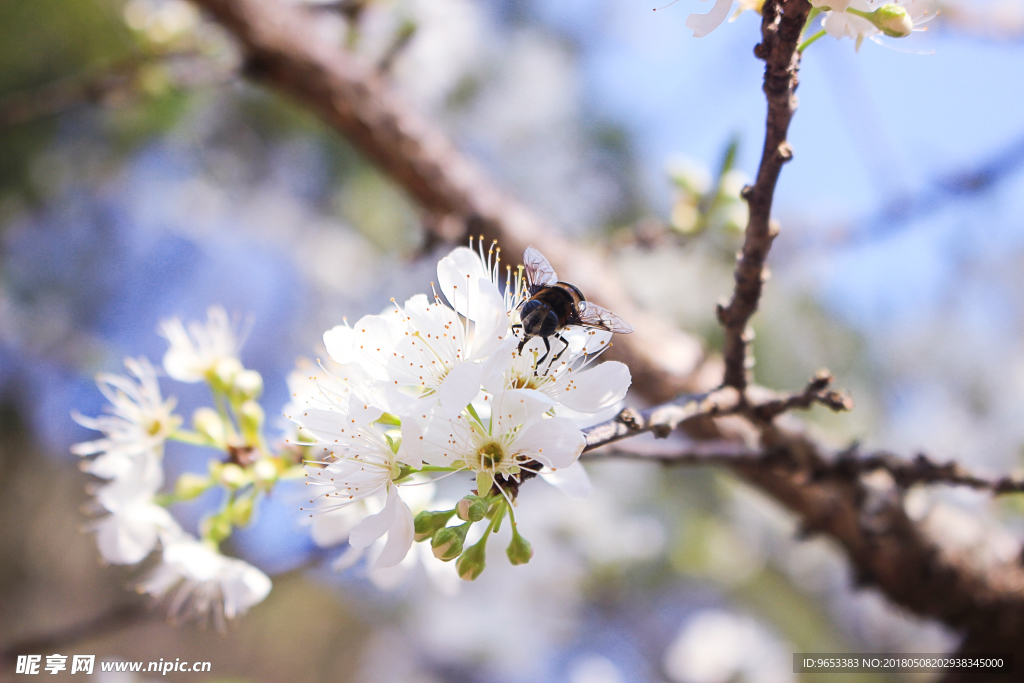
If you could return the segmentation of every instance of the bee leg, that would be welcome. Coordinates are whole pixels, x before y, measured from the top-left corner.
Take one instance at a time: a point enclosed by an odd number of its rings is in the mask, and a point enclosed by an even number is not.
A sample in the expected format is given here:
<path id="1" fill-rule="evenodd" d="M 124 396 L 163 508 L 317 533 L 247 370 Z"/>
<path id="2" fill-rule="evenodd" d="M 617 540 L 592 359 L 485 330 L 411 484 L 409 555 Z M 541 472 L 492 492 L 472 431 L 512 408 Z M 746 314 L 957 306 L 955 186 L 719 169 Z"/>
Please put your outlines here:
<path id="1" fill-rule="evenodd" d="M 544 360 L 550 353 L 551 348 L 550 343 L 548 337 L 542 337 L 545 344 L 546 349 L 545 354 L 538 359 L 536 363 L 535 370 L 535 375 L 537 374 L 536 370 L 540 367 Z"/>
<path id="2" fill-rule="evenodd" d="M 564 344 L 563 348 L 554 356 L 549 365 L 553 364 L 558 361 L 558 360 L 570 346 L 569 342 L 562 337 L 561 335 L 556 333 L 554 336 L 560 341 Z"/>

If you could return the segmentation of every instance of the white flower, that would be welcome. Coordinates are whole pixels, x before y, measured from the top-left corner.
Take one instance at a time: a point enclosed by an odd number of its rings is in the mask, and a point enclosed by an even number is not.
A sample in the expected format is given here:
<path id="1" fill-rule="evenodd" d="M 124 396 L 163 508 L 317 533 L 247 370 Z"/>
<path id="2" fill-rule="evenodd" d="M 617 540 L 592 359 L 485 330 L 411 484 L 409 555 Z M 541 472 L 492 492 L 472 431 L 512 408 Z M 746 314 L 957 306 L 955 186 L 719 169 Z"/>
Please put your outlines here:
<path id="1" fill-rule="evenodd" d="M 226 619 L 233 619 L 264 599 L 271 589 L 271 581 L 263 572 L 242 560 L 226 557 L 209 545 L 181 532 L 177 535 L 169 534 L 163 540 L 162 563 L 138 587 L 139 593 L 146 593 L 167 602 L 171 621 L 178 622 L 194 619 L 202 621 L 212 618 L 219 629 L 223 630 Z"/>
<path id="2" fill-rule="evenodd" d="M 115 480 L 99 488 L 96 493 L 96 502 L 111 514 L 93 523 L 92 528 L 97 534 L 97 544 L 101 555 L 106 561 L 116 564 L 134 564 L 145 558 L 156 546 L 161 534 L 169 532 L 180 532 L 180 528 L 166 509 L 154 502 L 154 496 L 163 484 L 163 472 L 159 459 L 152 455 L 134 460 L 128 470 L 121 472 Z"/>
<path id="3" fill-rule="evenodd" d="M 132 359 L 125 359 L 126 367 L 136 380 L 124 376 L 102 373 L 97 376 L 97 386 L 110 403 L 109 414 L 91 418 L 74 413 L 73 417 L 80 425 L 102 432 L 104 437 L 98 440 L 76 444 L 71 449 L 72 453 L 82 456 L 101 454 L 82 468 L 96 476 L 107 479 L 113 479 L 129 471 L 135 460 L 153 454 L 160 456 L 163 443 L 182 421 L 173 412 L 176 402 L 174 398 L 162 399 L 155 371 L 146 358 Z"/>
<path id="4" fill-rule="evenodd" d="M 878 35 L 881 31 L 866 19 L 846 11 L 847 8 L 870 12 L 872 9 L 870 0 L 847 0 L 833 4 L 829 3 L 821 3 L 833 10 L 825 12 L 821 25 L 829 35 L 837 39 L 850 38 L 856 40 L 858 48 L 865 37 Z"/>
<path id="5" fill-rule="evenodd" d="M 187 329 L 178 318 L 162 321 L 160 325 L 160 334 L 166 338 L 170 345 L 163 359 L 164 368 L 169 376 L 179 381 L 192 383 L 206 380 L 222 362 L 226 368 L 239 372 L 243 369 L 237 357 L 240 344 L 236 331 L 223 307 L 213 306 L 208 309 L 208 318 L 205 324 L 198 321 L 189 322 Z"/>
<path id="6" fill-rule="evenodd" d="M 312 451 L 320 459 L 306 468 L 307 484 L 316 487 L 324 487 L 326 491 L 309 500 L 316 512 L 329 513 L 381 494 L 387 494 L 387 500 L 381 512 L 367 516 L 349 530 L 347 535 L 351 546 L 357 549 L 367 548 L 386 533 L 388 541 L 375 566 L 383 568 L 396 565 L 405 557 L 412 543 L 412 512 L 398 495 L 395 480 L 401 472 L 402 463 L 416 469 L 422 466 L 420 455 L 422 437 L 418 423 L 412 419 L 403 419 L 397 451 L 392 447 L 393 437 L 373 424 L 384 412 L 367 404 L 351 409 L 358 401 L 352 396 L 347 402 L 339 402 L 333 410 L 309 408 L 294 417 L 295 421 L 315 436 L 318 440 Z M 347 523 L 348 519 L 339 518 L 334 520 Z"/>
<path id="7" fill-rule="evenodd" d="M 487 317 L 491 313 L 488 304 L 490 297 L 479 290 L 486 288 L 500 289 L 504 278 L 505 284 L 503 299 L 506 312 L 510 313 L 515 310 L 526 296 L 522 277 L 517 275 L 514 279 L 509 268 L 503 279 L 500 269 L 500 249 L 493 244 L 485 255 L 482 240 L 478 245 L 478 249 L 473 251 L 471 238 L 469 247 L 457 247 L 439 262 L 437 267 L 438 283 L 445 298 L 456 311 L 474 321 Z"/>
<path id="8" fill-rule="evenodd" d="M 473 323 L 462 319 L 454 310 L 436 300 L 431 304 L 425 295 L 413 296 L 404 306 L 382 314 L 364 316 L 352 327 L 338 326 L 324 334 L 324 342 L 331 357 L 339 364 L 359 366 L 377 385 L 377 391 L 387 390 L 386 395 L 376 396 L 390 412 L 424 412 L 438 401 L 447 415 L 455 415 L 479 394 L 482 366 L 479 361 L 486 359 L 508 333 L 510 324 L 501 295 L 490 283 L 479 279 L 476 294 L 480 299 L 473 302 L 476 319 Z"/>
<path id="9" fill-rule="evenodd" d="M 837 39 L 848 38 L 854 39 L 858 49 L 865 38 L 875 40 L 883 34 L 895 37 L 903 37 L 914 31 L 938 15 L 934 0 L 857 0 L 812 0 L 811 5 L 826 10 L 821 25 L 828 34 Z M 871 19 L 863 15 L 871 14 Z"/>
<path id="10" fill-rule="evenodd" d="M 486 496 L 492 484 L 499 483 L 499 476 L 506 481 L 519 478 L 522 471 L 539 471 L 542 466 L 556 469 L 569 467 L 577 460 L 585 445 L 585 437 L 570 419 L 558 417 L 544 418 L 550 404 L 538 392 L 531 390 L 515 390 L 496 393 L 489 401 L 491 414 L 480 421 L 466 412 L 448 420 L 438 416 L 428 422 L 424 430 L 423 460 L 436 466 L 465 467 L 477 473 L 478 492 Z"/>

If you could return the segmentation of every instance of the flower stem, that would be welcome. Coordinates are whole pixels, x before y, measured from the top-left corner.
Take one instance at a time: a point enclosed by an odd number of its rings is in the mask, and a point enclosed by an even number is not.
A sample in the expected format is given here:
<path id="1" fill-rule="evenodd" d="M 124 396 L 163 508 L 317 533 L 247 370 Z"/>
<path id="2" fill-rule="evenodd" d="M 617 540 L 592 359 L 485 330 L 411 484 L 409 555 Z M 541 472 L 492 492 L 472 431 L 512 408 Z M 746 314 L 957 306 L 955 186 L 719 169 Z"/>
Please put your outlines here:
<path id="1" fill-rule="evenodd" d="M 826 35 L 826 31 L 822 29 L 804 41 L 797 47 L 797 51 L 801 53 L 809 46 L 825 35 Z"/>
<path id="2" fill-rule="evenodd" d="M 812 22 L 818 15 L 822 11 L 821 8 L 816 7 L 812 7 L 808 15 L 803 28 L 801 32 L 801 37 L 805 35 Z"/>
<path id="3" fill-rule="evenodd" d="M 202 446 L 211 446 L 210 440 L 205 436 L 197 432 L 191 430 L 177 429 L 167 437 L 168 439 L 190 444 Z"/>

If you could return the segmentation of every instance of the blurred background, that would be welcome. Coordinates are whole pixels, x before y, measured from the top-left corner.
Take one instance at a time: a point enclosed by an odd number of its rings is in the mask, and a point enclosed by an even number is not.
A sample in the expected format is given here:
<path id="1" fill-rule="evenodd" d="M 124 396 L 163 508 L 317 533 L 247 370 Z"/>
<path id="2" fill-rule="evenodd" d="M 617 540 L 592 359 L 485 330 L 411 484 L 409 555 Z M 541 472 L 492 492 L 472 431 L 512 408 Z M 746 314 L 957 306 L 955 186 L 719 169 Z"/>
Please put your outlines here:
<path id="1" fill-rule="evenodd" d="M 286 376 L 300 357 L 315 357 L 323 330 L 427 289 L 444 246 L 431 243 L 404 193 L 305 110 L 239 77 L 240 57 L 230 38 L 183 0 L 37 0 L 0 3 L 0 514 L 0 646 L 89 627 L 52 651 L 131 660 L 210 660 L 212 674 L 169 674 L 164 680 L 432 682 L 792 682 L 792 652 L 943 652 L 957 645 L 957 634 L 894 609 L 876 590 L 855 588 L 843 555 L 826 539 L 797 540 L 795 521 L 776 504 L 720 471 L 608 460 L 589 465 L 596 492 L 582 504 L 539 482 L 522 490 L 521 526 L 537 552 L 530 565 L 513 569 L 501 558 L 471 585 L 415 567 L 400 581 L 373 580 L 358 568 L 335 574 L 299 519 L 301 491 L 277 490 L 229 550 L 273 575 L 274 591 L 224 636 L 164 624 L 158 611 L 121 619 L 143 601 L 129 589 L 140 570 L 102 566 L 86 525 L 87 482 L 68 446 L 93 437 L 69 417 L 102 411 L 95 372 L 120 372 L 124 356 L 163 356 L 156 325 L 166 317 L 201 318 L 213 303 L 253 322 L 241 359 L 264 374 L 268 415 L 287 403 Z M 1024 436 L 1024 0 L 948 2 L 927 32 L 881 45 L 822 39 L 805 53 L 791 142 L 796 156 L 783 172 L 774 208 L 783 229 L 770 258 L 773 276 L 756 319 L 756 380 L 769 388 L 796 389 L 824 365 L 857 400 L 853 414 L 805 416 L 821 439 L 956 460 L 985 475 L 1019 470 Z M 759 160 L 764 122 L 758 16 L 748 12 L 697 41 L 683 23 L 709 4 L 686 0 L 658 12 L 641 0 L 379 0 L 306 3 L 326 35 L 379 64 L 402 92 L 510 191 L 580 241 L 609 245 L 615 267 L 637 301 L 702 339 L 710 354 L 721 344 L 713 304 L 728 293 L 745 210 L 737 194 Z M 998 558 L 1019 552 L 1024 506 L 958 490 L 913 490 L 909 510 L 957 550 Z M 179 445 L 165 456 L 168 477 L 203 468 L 209 453 Z M 165 381 L 186 416 L 204 397 L 199 388 Z M 211 499 L 172 509 L 191 531 Z M 857 675 L 860 683 L 904 679 Z"/>

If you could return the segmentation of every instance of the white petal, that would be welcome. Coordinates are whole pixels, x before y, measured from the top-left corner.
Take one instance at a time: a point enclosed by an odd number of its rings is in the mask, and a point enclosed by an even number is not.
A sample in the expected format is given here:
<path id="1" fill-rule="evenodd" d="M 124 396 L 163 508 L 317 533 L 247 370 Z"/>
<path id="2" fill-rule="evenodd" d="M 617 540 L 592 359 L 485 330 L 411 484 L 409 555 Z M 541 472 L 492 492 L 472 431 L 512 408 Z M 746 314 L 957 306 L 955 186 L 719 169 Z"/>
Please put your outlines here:
<path id="1" fill-rule="evenodd" d="M 397 494 L 397 487 L 393 486 L 389 495 L 389 499 L 393 492 L 398 501 L 398 508 L 393 522 L 388 530 L 387 543 L 374 565 L 374 569 L 382 569 L 396 566 L 405 558 L 412 545 L 414 537 L 414 519 L 411 509 Z"/>
<path id="2" fill-rule="evenodd" d="M 694 31 L 694 37 L 699 38 L 708 35 L 725 21 L 732 6 L 734 0 L 716 0 L 714 5 L 708 14 L 690 14 L 686 21 L 686 26 Z"/>
<path id="3" fill-rule="evenodd" d="M 496 394 L 505 390 L 505 372 L 516 359 L 516 349 L 519 340 L 513 335 L 508 335 L 483 364 L 481 383 L 484 390 L 492 394 Z"/>
<path id="4" fill-rule="evenodd" d="M 485 278 L 489 275 L 484 272 L 483 265 L 478 255 L 467 247 L 458 247 L 438 263 L 438 280 L 442 293 L 455 310 L 471 319 L 475 319 L 469 310 L 467 305 L 470 300 L 467 296 L 467 282 L 474 282 L 480 278 Z"/>
<path id="5" fill-rule="evenodd" d="M 353 330 L 346 325 L 338 325 L 324 333 L 323 340 L 328 353 L 332 359 L 341 364 L 357 363 L 359 359 L 358 348 Z"/>
<path id="6" fill-rule="evenodd" d="M 531 389 L 517 389 L 494 394 L 492 398 L 492 416 L 494 433 L 502 433 L 532 422 L 540 418 L 552 405 L 551 399 L 541 392 Z"/>
<path id="7" fill-rule="evenodd" d="M 529 427 L 513 445 L 515 452 L 527 456 L 555 469 L 567 467 L 577 460 L 586 443 L 584 435 L 570 419 L 557 417 L 542 420 Z"/>
<path id="8" fill-rule="evenodd" d="M 331 566 L 332 570 L 339 572 L 354 566 L 362 557 L 365 551 L 365 548 L 356 548 L 350 545 L 332 562 Z"/>
<path id="9" fill-rule="evenodd" d="M 567 467 L 540 473 L 541 477 L 550 484 L 554 486 L 571 498 L 579 500 L 587 499 L 593 490 L 593 485 L 583 465 L 578 460 Z"/>
<path id="10" fill-rule="evenodd" d="M 474 300 L 474 317 L 475 325 L 473 331 L 472 349 L 469 360 L 480 360 L 488 357 L 499 345 L 509 331 L 511 325 L 505 306 L 503 297 L 495 286 L 489 280 L 481 279 L 477 281 L 477 291 Z"/>
<path id="11" fill-rule="evenodd" d="M 401 431 L 402 439 L 396 457 L 398 461 L 416 469 L 422 469 L 423 437 L 422 429 L 416 420 L 410 417 L 406 417 L 401 420 Z"/>
<path id="12" fill-rule="evenodd" d="M 145 558 L 155 547 L 158 537 L 158 528 L 148 521 L 134 519 L 127 515 L 110 515 L 97 524 L 97 545 L 103 558 L 114 564 L 134 564 Z"/>
<path id="13" fill-rule="evenodd" d="M 369 425 L 379 419 L 383 415 L 384 410 L 374 405 L 371 399 L 360 395 L 353 391 L 350 396 L 348 415 L 351 424 L 351 420 L 355 420 L 355 424 L 359 426 Z"/>
<path id="14" fill-rule="evenodd" d="M 393 523 L 397 513 L 400 501 L 397 492 L 397 487 L 392 485 L 389 489 L 386 504 L 380 512 L 366 517 L 352 529 L 349 538 L 350 545 L 357 548 L 366 548 L 387 532 Z"/>
<path id="15" fill-rule="evenodd" d="M 453 418 L 461 412 L 478 394 L 481 386 L 482 366 L 478 364 L 467 362 L 461 362 L 456 364 L 444 379 L 437 391 L 443 411 L 447 417 Z"/>
<path id="16" fill-rule="evenodd" d="M 365 513 L 361 504 L 356 504 L 328 511 L 320 512 L 312 516 L 310 532 L 312 540 L 320 547 L 328 547 L 336 545 L 347 539 L 352 528 L 361 520 Z"/>
<path id="17" fill-rule="evenodd" d="M 224 616 L 229 619 L 245 612 L 254 605 L 262 601 L 270 592 L 272 585 L 270 578 L 257 568 L 241 560 L 227 558 L 228 571 L 226 576 L 221 580 L 221 587 L 224 603 Z"/>
<path id="18" fill-rule="evenodd" d="M 555 399 L 572 410 L 584 413 L 595 413 L 614 405 L 623 399 L 631 383 L 631 377 L 628 367 L 622 363 L 614 361 L 607 361 L 581 372 L 574 372 L 571 376 L 571 381 Z"/>
<path id="19" fill-rule="evenodd" d="M 294 420 L 311 432 L 319 439 L 326 442 L 332 442 L 349 436 L 353 431 L 357 429 L 357 425 L 343 412 L 308 408 L 294 416 Z"/>

